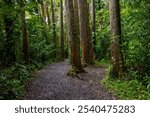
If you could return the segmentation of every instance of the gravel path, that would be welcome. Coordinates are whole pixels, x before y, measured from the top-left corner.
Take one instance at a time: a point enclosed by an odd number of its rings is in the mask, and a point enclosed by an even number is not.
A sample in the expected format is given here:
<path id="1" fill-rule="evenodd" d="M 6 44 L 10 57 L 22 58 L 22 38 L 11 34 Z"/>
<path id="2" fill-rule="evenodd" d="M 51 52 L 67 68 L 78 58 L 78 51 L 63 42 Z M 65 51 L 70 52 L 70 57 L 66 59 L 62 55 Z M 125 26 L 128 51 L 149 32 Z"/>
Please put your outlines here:
<path id="1" fill-rule="evenodd" d="M 46 66 L 45 68 L 41 70 L 36 73 L 36 79 L 33 80 L 28 83 L 27 85 L 24 99 L 29 100 L 114 100 L 115 98 L 111 93 L 106 90 L 106 88 L 101 85 L 100 82 L 105 76 L 105 68 L 103 67 L 95 67 L 89 66 L 91 67 L 86 67 L 85 69 L 87 73 L 83 73 L 77 76 L 79 77 L 83 79 L 83 80 L 80 79 L 76 77 L 72 78 L 67 76 L 67 73 L 70 67 L 67 60 L 64 60 L 66 61 L 51 64 Z"/>

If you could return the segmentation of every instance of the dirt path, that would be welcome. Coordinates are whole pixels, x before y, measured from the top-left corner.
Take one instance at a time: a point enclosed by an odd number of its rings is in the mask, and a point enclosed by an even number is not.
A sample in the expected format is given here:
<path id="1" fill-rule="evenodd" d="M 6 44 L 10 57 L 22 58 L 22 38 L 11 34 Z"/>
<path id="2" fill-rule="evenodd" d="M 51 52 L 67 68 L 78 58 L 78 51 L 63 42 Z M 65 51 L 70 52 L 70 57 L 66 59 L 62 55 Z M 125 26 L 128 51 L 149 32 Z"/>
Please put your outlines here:
<path id="1" fill-rule="evenodd" d="M 87 73 L 83 73 L 78 76 L 79 77 L 83 79 L 83 80 L 78 79 L 80 78 L 73 78 L 69 77 L 66 75 L 70 66 L 69 65 L 67 60 L 65 61 L 48 65 L 42 70 L 38 71 L 36 74 L 36 79 L 35 79 L 29 83 L 28 84 L 26 89 L 25 98 L 23 99 L 32 100 L 78 100 L 111 100 L 115 99 L 112 95 L 112 94 L 107 91 L 100 83 L 100 82 L 105 76 L 105 69 L 104 67 L 100 68 L 96 67 L 88 67 L 84 69 L 88 72 Z"/>

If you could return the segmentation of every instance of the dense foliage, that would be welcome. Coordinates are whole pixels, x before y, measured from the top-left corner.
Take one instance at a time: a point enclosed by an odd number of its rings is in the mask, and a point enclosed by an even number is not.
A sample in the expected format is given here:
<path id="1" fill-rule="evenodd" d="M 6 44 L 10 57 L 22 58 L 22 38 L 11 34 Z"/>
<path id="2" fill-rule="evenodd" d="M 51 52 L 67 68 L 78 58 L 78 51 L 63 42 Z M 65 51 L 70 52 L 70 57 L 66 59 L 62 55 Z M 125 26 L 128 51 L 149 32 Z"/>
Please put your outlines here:
<path id="1" fill-rule="evenodd" d="M 122 78 L 123 80 L 108 79 L 104 81 L 104 84 L 110 89 L 115 91 L 117 96 L 122 99 L 150 99 L 149 90 L 150 92 L 149 86 L 150 88 L 150 4 L 148 0 L 133 0 L 135 1 L 130 0 L 126 1 L 122 0 L 120 1 L 121 13 L 121 21 L 122 35 L 121 42 L 122 40 L 121 49 L 123 56 L 124 63 L 123 65 L 124 71 Z M 97 47 L 97 51 L 100 51 L 97 56 L 99 57 L 98 59 L 102 60 L 105 55 L 105 59 L 109 59 L 110 50 L 109 41 L 110 43 L 109 33 L 110 29 L 109 24 L 109 11 L 107 2 L 102 2 L 101 4 L 101 8 L 102 9 L 98 10 L 97 25 L 99 25 L 105 28 L 97 28 L 97 38 L 100 43 Z M 105 47 L 105 51 L 103 50 Z"/>
<path id="2" fill-rule="evenodd" d="M 58 42 L 58 47 L 55 51 L 53 44 L 53 32 L 52 28 L 48 28 L 53 26 L 52 25 L 52 24 L 49 25 L 44 23 L 42 18 L 44 17 L 38 14 L 42 12 L 37 9 L 41 9 L 41 5 L 42 3 L 38 1 L 23 1 L 25 0 L 17 1 L 8 1 L 2 0 L 4 1 L 0 1 L 0 51 L 1 55 L 0 60 L 0 99 L 20 99 L 25 86 L 26 81 L 30 78 L 31 78 L 32 72 L 35 69 L 41 68 L 43 64 L 49 63 L 60 60 L 60 46 Z M 21 15 L 25 10 L 26 18 L 26 26 L 28 35 L 29 53 L 29 58 L 30 64 L 26 66 L 23 57 L 23 36 L 24 36 L 22 32 L 22 22 Z M 58 35 L 57 39 L 59 40 L 59 17 L 56 17 L 57 24 L 56 25 L 57 35 Z M 54 55 L 54 51 L 58 53 L 56 58 Z M 56 4 L 56 8 L 58 4 L 58 2 L 57 1 Z M 67 48 L 65 52 L 67 56 Z M 54 12 L 59 12 L 59 9 Z M 44 3 L 46 2 L 45 0 Z M 50 5 L 49 8 L 50 10 Z"/>
<path id="3" fill-rule="evenodd" d="M 52 22 L 51 14 L 52 16 L 51 0 L 1 0 L 0 3 L 0 64 L 0 99 L 20 99 L 25 86 L 26 81 L 31 78 L 32 70 L 39 68 L 44 64 L 55 62 L 61 60 L 60 19 L 59 0 L 54 1 L 55 21 L 56 22 Z M 124 80 L 107 79 L 104 84 L 106 84 L 109 88 L 114 89 L 118 96 L 122 99 L 150 99 L 150 95 L 148 94 L 150 89 L 150 4 L 149 0 L 120 0 L 121 14 L 121 27 L 122 31 L 120 47 L 123 54 L 123 66 L 122 79 Z M 96 0 L 96 32 L 95 57 L 97 61 L 110 61 L 110 22 L 109 5 L 108 1 L 104 0 Z M 25 12 L 25 19 L 27 31 L 28 46 L 29 54 L 29 63 L 31 64 L 26 65 L 24 59 L 24 44 L 22 13 Z M 66 26 L 64 26 L 64 31 L 65 45 L 64 49 L 65 57 L 68 57 L 68 39 Z M 54 42 L 54 24 L 56 25 L 55 30 L 56 34 L 57 44 L 56 49 L 53 42 Z M 48 11 L 42 11 L 43 3 L 48 5 Z M 50 22 L 48 22 L 48 13 L 50 16 Z M 66 24 L 65 20 L 63 24 Z"/>

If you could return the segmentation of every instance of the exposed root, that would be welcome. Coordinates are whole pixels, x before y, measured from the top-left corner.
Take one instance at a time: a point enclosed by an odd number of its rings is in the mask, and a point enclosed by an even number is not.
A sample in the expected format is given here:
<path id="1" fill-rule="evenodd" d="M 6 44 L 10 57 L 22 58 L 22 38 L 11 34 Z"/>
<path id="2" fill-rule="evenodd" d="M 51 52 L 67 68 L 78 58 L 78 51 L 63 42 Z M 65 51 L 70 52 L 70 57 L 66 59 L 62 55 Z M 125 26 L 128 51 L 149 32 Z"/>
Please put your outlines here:
<path id="1" fill-rule="evenodd" d="M 84 69 L 76 67 L 72 67 L 67 74 L 68 76 L 73 77 L 79 77 L 77 75 L 80 73 L 86 73 L 86 71 Z"/>

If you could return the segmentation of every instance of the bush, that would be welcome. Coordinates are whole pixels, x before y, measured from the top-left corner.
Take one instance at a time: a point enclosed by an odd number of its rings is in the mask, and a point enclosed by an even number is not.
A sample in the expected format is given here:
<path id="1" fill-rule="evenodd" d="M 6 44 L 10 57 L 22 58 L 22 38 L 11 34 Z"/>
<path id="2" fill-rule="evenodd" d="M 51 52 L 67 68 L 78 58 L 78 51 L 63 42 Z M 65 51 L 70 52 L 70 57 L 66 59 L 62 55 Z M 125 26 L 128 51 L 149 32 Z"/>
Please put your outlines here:
<path id="1" fill-rule="evenodd" d="M 0 71 L 0 99 L 21 99 L 23 95 L 22 92 L 23 92 L 26 81 L 29 79 L 30 75 L 29 76 L 28 68 L 26 66 L 16 63 L 15 65 L 11 67 L 4 70 Z"/>

